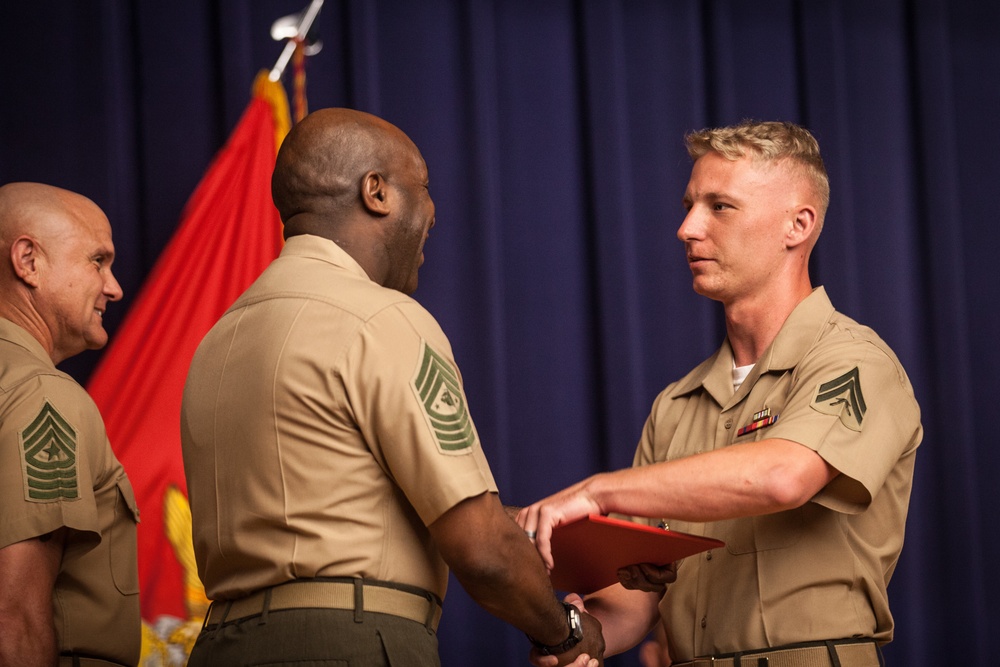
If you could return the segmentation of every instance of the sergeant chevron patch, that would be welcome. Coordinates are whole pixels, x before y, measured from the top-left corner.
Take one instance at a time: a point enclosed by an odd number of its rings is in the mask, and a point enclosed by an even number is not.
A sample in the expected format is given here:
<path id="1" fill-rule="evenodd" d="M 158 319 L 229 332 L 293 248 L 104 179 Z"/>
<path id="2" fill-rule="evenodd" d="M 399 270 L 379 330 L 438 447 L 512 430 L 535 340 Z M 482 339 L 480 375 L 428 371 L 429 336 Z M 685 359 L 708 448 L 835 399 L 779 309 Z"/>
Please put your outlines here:
<path id="1" fill-rule="evenodd" d="M 445 452 L 455 452 L 472 447 L 477 439 L 466 405 L 466 401 L 456 371 L 449 362 L 430 347 L 426 341 L 422 341 L 421 359 L 412 381 L 412 386 L 423 409 L 429 425 L 437 440 L 441 450 Z"/>
<path id="2" fill-rule="evenodd" d="M 36 417 L 20 434 L 23 452 L 23 469 L 25 485 L 25 499 L 34 502 L 52 502 L 61 498 L 74 499 L 79 498 L 76 459 L 77 435 L 75 430 L 47 400 Z"/>
<path id="3" fill-rule="evenodd" d="M 856 367 L 836 378 L 818 386 L 812 407 L 823 414 L 838 415 L 845 426 L 856 431 L 861 431 L 863 421 L 867 408 L 861 387 L 859 369 Z"/>

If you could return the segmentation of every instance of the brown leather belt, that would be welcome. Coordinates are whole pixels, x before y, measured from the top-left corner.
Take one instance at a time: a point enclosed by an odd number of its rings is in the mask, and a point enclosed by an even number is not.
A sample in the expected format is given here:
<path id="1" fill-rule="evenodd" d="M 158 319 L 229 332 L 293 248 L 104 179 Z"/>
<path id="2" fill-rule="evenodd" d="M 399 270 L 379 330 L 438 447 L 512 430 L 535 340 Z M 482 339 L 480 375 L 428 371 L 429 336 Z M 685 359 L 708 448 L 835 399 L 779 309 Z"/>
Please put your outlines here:
<path id="1" fill-rule="evenodd" d="M 673 667 L 838 667 L 876 667 L 884 664 L 874 640 L 839 640 L 809 645 L 748 651 L 721 656 L 697 658 L 688 662 L 673 663 Z"/>
<path id="2" fill-rule="evenodd" d="M 293 609 L 325 609 L 354 610 L 357 616 L 362 612 L 373 612 L 387 614 L 415 621 L 425 625 L 431 632 L 436 632 L 442 612 L 441 605 L 433 594 L 411 586 L 412 591 L 402 589 L 391 583 L 369 580 L 353 579 L 336 581 L 316 580 L 296 581 L 264 589 L 234 601 L 213 601 L 205 621 L 206 627 L 265 614 L 271 611 Z"/>

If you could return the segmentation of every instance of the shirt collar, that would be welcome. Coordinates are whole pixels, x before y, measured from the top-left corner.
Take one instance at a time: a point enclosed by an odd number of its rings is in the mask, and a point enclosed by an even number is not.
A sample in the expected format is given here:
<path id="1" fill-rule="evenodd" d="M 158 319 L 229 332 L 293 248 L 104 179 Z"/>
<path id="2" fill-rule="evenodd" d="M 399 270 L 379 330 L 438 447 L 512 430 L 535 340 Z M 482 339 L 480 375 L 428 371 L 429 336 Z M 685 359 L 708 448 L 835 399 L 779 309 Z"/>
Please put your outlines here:
<path id="1" fill-rule="evenodd" d="M 798 304 L 786 320 L 775 339 L 756 364 L 762 372 L 774 370 L 786 370 L 796 367 L 819 337 L 826 324 L 834 313 L 834 308 L 823 287 L 817 287 L 808 297 Z"/>
<path id="2" fill-rule="evenodd" d="M 292 256 L 309 258 L 325 262 L 346 270 L 366 280 L 371 280 L 367 273 L 355 259 L 333 241 L 322 237 L 308 234 L 300 234 L 287 239 L 280 253 L 281 257 Z"/>
<path id="3" fill-rule="evenodd" d="M 23 348 L 38 359 L 54 369 L 55 367 L 52 360 L 39 341 L 32 336 L 24 329 L 13 322 L 5 318 L 0 318 L 0 339 L 4 340 Z"/>
<path id="4" fill-rule="evenodd" d="M 725 406 L 734 398 L 740 401 L 762 374 L 771 371 L 781 371 L 793 368 L 800 362 L 816 340 L 834 312 L 834 308 L 823 287 L 818 287 L 795 307 L 782 326 L 778 334 L 757 362 L 735 395 L 732 386 L 732 371 L 734 360 L 732 349 L 727 338 L 717 352 L 681 381 L 676 391 L 680 394 L 689 393 L 702 387 L 721 405 Z"/>

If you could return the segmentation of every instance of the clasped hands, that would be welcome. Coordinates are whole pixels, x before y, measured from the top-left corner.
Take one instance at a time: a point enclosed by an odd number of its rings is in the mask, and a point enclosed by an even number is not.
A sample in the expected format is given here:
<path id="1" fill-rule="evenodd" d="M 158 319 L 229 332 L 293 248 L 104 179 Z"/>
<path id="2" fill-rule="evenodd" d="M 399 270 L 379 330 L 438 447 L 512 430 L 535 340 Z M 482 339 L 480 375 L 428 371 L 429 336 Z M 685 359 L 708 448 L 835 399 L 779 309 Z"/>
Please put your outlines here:
<path id="1" fill-rule="evenodd" d="M 601 508 L 585 493 L 584 481 L 555 495 L 519 510 L 516 515 L 516 522 L 534 542 L 547 570 L 551 572 L 554 566 L 551 550 L 551 538 L 553 529 L 557 526 L 591 514 L 604 514 Z M 626 589 L 663 594 L 667 586 L 676 580 L 676 563 L 660 566 L 648 563 L 637 563 L 619 569 L 617 573 L 620 584 Z M 560 656 L 543 656 L 532 650 L 530 656 L 531 663 L 537 667 L 558 667 L 565 664 L 575 667 L 600 667 L 603 663 L 604 642 L 602 637 L 599 650 L 592 654 L 582 652 L 570 663 L 560 663 Z M 588 643 L 587 630 L 600 632 L 600 623 L 587 612 L 584 598 L 572 592 L 564 601 L 574 605 L 580 610 L 584 623 L 584 643 Z"/>

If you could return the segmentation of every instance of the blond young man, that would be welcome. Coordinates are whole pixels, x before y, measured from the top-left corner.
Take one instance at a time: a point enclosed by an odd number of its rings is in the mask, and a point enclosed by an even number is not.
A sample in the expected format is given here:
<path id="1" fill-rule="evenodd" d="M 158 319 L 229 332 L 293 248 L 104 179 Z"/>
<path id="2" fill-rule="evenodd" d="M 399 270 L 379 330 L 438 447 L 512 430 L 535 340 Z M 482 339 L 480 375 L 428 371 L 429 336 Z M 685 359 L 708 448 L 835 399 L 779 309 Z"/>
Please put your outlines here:
<path id="1" fill-rule="evenodd" d="M 683 199 L 687 214 L 678 230 L 697 293 L 723 304 L 727 336 L 717 353 L 659 394 L 645 426 L 631 469 L 596 475 L 522 510 L 518 520 L 526 530 L 537 531 L 539 552 L 551 567 L 550 537 L 553 527 L 588 514 L 620 513 L 667 522 L 672 529 L 723 539 L 726 546 L 682 561 L 674 571 L 629 567 L 618 584 L 585 598 L 586 609 L 602 621 L 609 656 L 634 646 L 660 620 L 675 667 L 780 664 L 863 667 L 882 664 L 879 646 L 891 640 L 894 628 L 885 591 L 901 551 L 916 450 L 922 437 L 918 406 L 904 370 L 890 348 L 870 329 L 835 311 L 823 288 L 811 286 L 808 258 L 820 234 L 829 201 L 829 184 L 817 142 L 806 129 L 786 122 L 749 123 L 695 132 L 686 138 L 694 165 Z"/>

